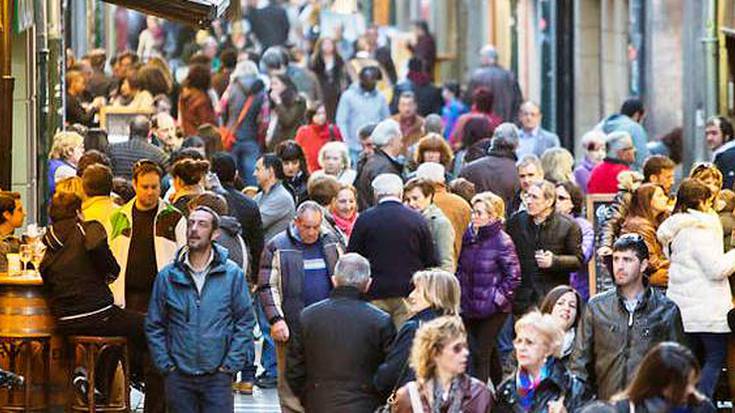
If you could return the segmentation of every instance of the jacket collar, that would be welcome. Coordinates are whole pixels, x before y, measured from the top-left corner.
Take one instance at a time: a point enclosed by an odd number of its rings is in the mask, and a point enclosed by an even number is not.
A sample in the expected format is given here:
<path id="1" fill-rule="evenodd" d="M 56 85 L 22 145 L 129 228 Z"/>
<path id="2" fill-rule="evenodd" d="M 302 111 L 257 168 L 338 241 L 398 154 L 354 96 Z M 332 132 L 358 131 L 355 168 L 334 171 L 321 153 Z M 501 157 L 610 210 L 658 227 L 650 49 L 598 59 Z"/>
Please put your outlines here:
<path id="1" fill-rule="evenodd" d="M 735 147 L 735 139 L 729 141 L 725 143 L 715 150 L 712 154 L 712 160 L 715 160 L 718 155 L 722 153 L 727 151 L 732 148 Z"/>
<path id="2" fill-rule="evenodd" d="M 509 149 L 491 147 L 488 151 L 488 155 L 491 156 L 503 158 L 507 158 L 512 160 L 515 162 L 518 160 L 516 155 L 515 152 Z"/>
<path id="3" fill-rule="evenodd" d="M 636 306 L 635 311 L 636 312 L 645 308 L 653 295 L 653 290 L 648 284 L 646 280 L 647 277 L 643 277 L 644 289 Z M 616 294 L 619 300 L 620 305 L 627 311 L 625 305 L 626 297 L 624 297 L 620 291 L 620 289 L 616 287 Z"/>
<path id="4" fill-rule="evenodd" d="M 363 294 L 360 290 L 355 287 L 351 286 L 338 286 L 333 288 L 330 294 L 330 298 L 344 298 L 358 300 L 362 299 Z"/>
<path id="5" fill-rule="evenodd" d="M 603 159 L 605 163 L 616 164 L 628 166 L 628 164 L 623 161 L 619 159 L 607 157 Z"/>
<path id="6" fill-rule="evenodd" d="M 174 267 L 179 271 L 173 271 L 171 279 L 173 282 L 184 285 L 191 285 L 192 281 L 189 275 L 189 271 L 185 261 L 188 254 L 188 246 L 183 246 L 177 251 L 174 262 Z M 225 273 L 225 266 L 228 255 L 227 250 L 213 242 L 212 244 L 213 252 L 212 262 L 210 263 L 208 275 L 215 275 Z"/>

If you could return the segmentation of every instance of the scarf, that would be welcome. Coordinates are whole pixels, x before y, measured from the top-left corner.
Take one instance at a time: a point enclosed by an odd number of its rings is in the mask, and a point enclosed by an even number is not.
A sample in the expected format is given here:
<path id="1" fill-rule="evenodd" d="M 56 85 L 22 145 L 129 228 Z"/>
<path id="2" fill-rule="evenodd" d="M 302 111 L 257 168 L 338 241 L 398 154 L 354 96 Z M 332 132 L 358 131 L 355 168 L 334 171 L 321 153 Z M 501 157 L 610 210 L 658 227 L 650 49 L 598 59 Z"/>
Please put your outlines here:
<path id="1" fill-rule="evenodd" d="M 461 385 L 462 376 L 461 375 L 454 378 L 451 383 L 450 386 L 447 399 L 444 401 L 442 385 L 441 387 L 436 379 L 433 382 L 433 399 L 431 409 L 431 413 L 441 413 L 443 406 L 448 403 L 446 413 L 462 413 L 461 406 L 465 395 Z"/>
<path id="2" fill-rule="evenodd" d="M 336 210 L 332 210 L 332 216 L 334 220 L 335 226 L 341 230 L 349 238 L 351 235 L 351 233 L 357 218 L 359 214 L 355 211 L 350 218 L 344 218 L 339 215 Z"/>
<path id="3" fill-rule="evenodd" d="M 524 411 L 528 412 L 531 411 L 534 403 L 535 396 L 535 392 L 541 382 L 548 377 L 550 368 L 547 362 L 541 369 L 540 374 L 535 379 L 531 377 L 525 369 L 519 369 L 516 379 L 516 386 L 520 404 Z"/>

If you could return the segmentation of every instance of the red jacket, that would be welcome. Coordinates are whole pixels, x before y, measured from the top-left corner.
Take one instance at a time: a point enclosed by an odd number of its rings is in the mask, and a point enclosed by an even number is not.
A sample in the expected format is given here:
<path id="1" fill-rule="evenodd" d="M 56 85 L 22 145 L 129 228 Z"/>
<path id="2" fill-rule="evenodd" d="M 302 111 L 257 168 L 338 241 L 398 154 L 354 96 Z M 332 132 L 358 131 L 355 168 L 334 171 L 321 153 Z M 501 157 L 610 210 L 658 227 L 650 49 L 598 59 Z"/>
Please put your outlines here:
<path id="1" fill-rule="evenodd" d="M 625 164 L 618 160 L 607 158 L 603 162 L 596 166 L 591 172 L 588 183 L 588 194 L 615 194 L 618 190 L 618 182 L 617 178 L 619 173 L 623 171 L 629 170 L 629 167 Z"/>
<path id="2" fill-rule="evenodd" d="M 342 136 L 337 126 L 333 124 L 318 125 L 312 123 L 299 127 L 294 140 L 302 147 L 305 154 L 308 168 L 310 174 L 318 170 L 322 169 L 318 162 L 318 155 L 321 148 L 327 143 L 331 141 L 343 141 Z M 332 130 L 330 137 L 330 125 Z"/>

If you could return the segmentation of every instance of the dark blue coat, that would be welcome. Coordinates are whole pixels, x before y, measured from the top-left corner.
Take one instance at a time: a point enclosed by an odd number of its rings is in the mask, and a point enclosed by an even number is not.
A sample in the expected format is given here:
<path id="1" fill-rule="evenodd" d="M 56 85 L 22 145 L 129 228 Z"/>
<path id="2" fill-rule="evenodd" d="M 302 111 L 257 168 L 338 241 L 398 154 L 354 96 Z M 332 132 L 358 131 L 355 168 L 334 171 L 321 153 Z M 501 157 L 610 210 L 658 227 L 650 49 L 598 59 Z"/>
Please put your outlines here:
<path id="1" fill-rule="evenodd" d="M 243 272 L 235 263 L 227 259 L 227 250 L 214 244 L 214 258 L 201 293 L 197 291 L 195 284 L 184 263 L 185 247 L 178 251 L 176 260 L 165 267 L 156 277 L 145 323 L 145 330 L 152 358 L 157 368 L 165 373 L 175 367 L 184 374 L 198 375 L 216 372 L 220 367 L 232 374 L 244 368 L 246 343 L 253 340 L 254 316 L 251 300 Z"/>

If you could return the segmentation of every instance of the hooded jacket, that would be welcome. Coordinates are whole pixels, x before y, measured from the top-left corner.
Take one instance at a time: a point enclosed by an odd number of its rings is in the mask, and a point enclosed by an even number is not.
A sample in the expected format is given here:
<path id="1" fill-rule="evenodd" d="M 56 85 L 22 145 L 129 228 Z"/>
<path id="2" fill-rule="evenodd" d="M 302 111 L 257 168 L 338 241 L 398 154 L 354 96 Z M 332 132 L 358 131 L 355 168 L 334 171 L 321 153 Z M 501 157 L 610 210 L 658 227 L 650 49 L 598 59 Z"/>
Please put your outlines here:
<path id="1" fill-rule="evenodd" d="M 712 333 L 730 333 L 727 321 L 727 312 L 732 308 L 730 287 L 728 278 L 735 270 L 735 249 L 724 254 L 723 235 L 718 215 L 690 209 L 688 212 L 674 214 L 661 224 L 657 232 L 658 239 L 664 247 L 664 252 L 670 260 L 668 298 L 678 305 L 680 309 L 685 331 L 689 333 L 705 332 Z"/>
<path id="2" fill-rule="evenodd" d="M 249 263 L 248 249 L 246 243 L 240 235 L 241 231 L 241 226 L 235 217 L 228 216 L 221 216 L 219 223 L 220 232 L 215 241 L 222 246 L 228 251 L 228 257 L 234 262 L 245 272 L 246 277 L 250 270 Z"/>
<path id="3" fill-rule="evenodd" d="M 385 97 L 378 90 L 368 91 L 363 90 L 358 83 L 355 83 L 342 93 L 337 109 L 336 118 L 336 123 L 343 136 L 345 142 L 352 151 L 359 151 L 362 149 L 358 135 L 358 130 L 363 126 L 370 123 L 377 123 L 391 116 Z"/>
<path id="4" fill-rule="evenodd" d="M 461 287 L 461 300 L 462 316 L 469 318 L 481 319 L 489 317 L 497 313 L 510 312 L 515 289 L 521 284 L 521 269 L 515 247 L 511 238 L 503 229 L 501 221 L 496 222 L 479 228 L 475 234 L 471 226 L 464 234 L 462 248 L 458 264 L 457 274 Z"/>
<path id="5" fill-rule="evenodd" d="M 75 219 L 68 219 L 53 223 L 42 240 L 47 249 L 40 266 L 40 271 L 44 282 L 43 287 L 49 301 L 52 314 L 56 317 L 65 317 L 84 314 L 100 310 L 113 304 L 113 296 L 107 284 L 117 278 L 120 272 L 120 268 L 112 254 L 108 245 L 105 229 L 98 221 L 79 222 Z"/>
<path id="6" fill-rule="evenodd" d="M 259 116 L 263 107 L 267 102 L 267 98 L 264 92 L 265 87 L 262 81 L 256 76 L 242 76 L 231 82 L 229 89 L 228 87 L 229 95 L 227 102 L 225 116 L 225 126 L 228 128 L 233 128 L 246 101 L 247 97 L 254 96 L 253 101 L 244 119 L 237 127 L 234 132 L 238 142 L 255 142 L 258 140 L 259 128 Z"/>
<path id="7" fill-rule="evenodd" d="M 187 375 L 199 375 L 213 373 L 220 368 L 233 375 L 245 366 L 247 343 L 253 341 L 254 315 L 251 300 L 243 272 L 228 257 L 226 249 L 213 243 L 213 260 L 210 264 L 202 290 L 198 292 L 185 260 L 187 250 L 186 246 L 177 252 L 175 261 L 165 267 L 157 276 L 145 322 L 145 330 L 152 358 L 157 368 L 162 372 L 170 372 L 174 367 Z"/>

